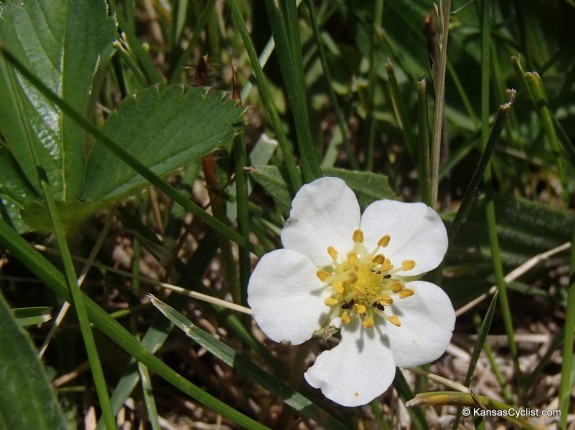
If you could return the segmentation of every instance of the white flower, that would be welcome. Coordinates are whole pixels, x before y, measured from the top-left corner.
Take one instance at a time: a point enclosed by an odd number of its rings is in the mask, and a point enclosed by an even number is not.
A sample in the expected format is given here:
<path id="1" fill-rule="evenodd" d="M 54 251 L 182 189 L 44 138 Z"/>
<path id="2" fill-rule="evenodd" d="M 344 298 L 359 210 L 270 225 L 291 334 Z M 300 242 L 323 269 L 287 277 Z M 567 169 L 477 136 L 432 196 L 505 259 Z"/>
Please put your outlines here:
<path id="1" fill-rule="evenodd" d="M 275 341 L 288 341 L 296 345 L 310 339 L 317 330 L 333 331 L 333 327 L 340 328 L 341 340 L 337 346 L 320 354 L 304 375 L 309 384 L 320 389 L 326 397 L 344 406 L 356 406 L 366 404 L 387 390 L 395 377 L 395 367 L 410 367 L 430 362 L 442 355 L 451 339 L 455 318 L 454 309 L 447 295 L 438 286 L 413 278 L 439 266 L 448 246 L 446 229 L 437 213 L 422 203 L 405 203 L 387 200 L 377 201 L 368 206 L 362 216 L 355 194 L 341 179 L 325 177 L 303 186 L 294 198 L 290 215 L 280 237 L 285 248 L 266 254 L 255 268 L 248 285 L 248 301 L 256 321 L 265 334 Z"/>

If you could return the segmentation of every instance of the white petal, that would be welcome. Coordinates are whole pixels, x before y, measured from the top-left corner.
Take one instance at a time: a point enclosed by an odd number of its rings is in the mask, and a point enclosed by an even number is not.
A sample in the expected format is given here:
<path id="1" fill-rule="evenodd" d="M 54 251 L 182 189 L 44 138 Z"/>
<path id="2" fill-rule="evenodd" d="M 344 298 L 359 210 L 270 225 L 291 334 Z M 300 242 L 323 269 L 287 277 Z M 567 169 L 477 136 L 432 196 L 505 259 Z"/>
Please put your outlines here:
<path id="1" fill-rule="evenodd" d="M 298 192 L 293 200 L 290 216 L 282 232 L 281 239 L 285 248 L 297 251 L 307 256 L 319 267 L 327 265 L 333 261 L 327 252 L 327 247 L 332 246 L 343 256 L 349 252 L 353 245 L 352 234 L 359 227 L 360 217 L 360 209 L 355 195 L 342 179 L 330 177 L 324 177 L 303 186 Z"/>
<path id="2" fill-rule="evenodd" d="M 343 326 L 341 342 L 331 350 L 325 351 L 318 356 L 313 366 L 308 369 L 304 376 L 308 383 L 315 388 L 319 388 L 326 397 L 341 405 L 351 407 L 366 404 L 386 391 L 394 379 L 396 367 L 391 353 L 387 345 L 387 340 L 375 329 L 364 329 L 356 318 L 351 323 Z"/>
<path id="3" fill-rule="evenodd" d="M 291 250 L 280 249 L 267 254 L 262 257 L 251 276 L 248 286 L 248 302 L 253 312 L 254 318 L 259 326 L 266 335 L 276 342 L 288 341 L 294 344 L 300 344 L 307 340 L 321 327 L 329 309 L 323 302 L 329 294 L 329 289 L 323 288 L 323 284 L 316 276 L 316 267 L 308 258 L 303 255 Z"/>
<path id="4" fill-rule="evenodd" d="M 439 265 L 445 254 L 448 245 L 447 232 L 441 219 L 435 211 L 422 203 L 406 203 L 388 200 L 381 200 L 373 203 L 367 207 L 361 219 L 361 228 L 364 233 L 364 238 L 367 249 L 372 249 L 383 235 L 390 235 L 391 239 L 388 246 L 382 251 L 386 257 L 390 258 L 395 267 L 400 267 L 403 260 L 412 260 L 416 262 L 415 267 L 411 270 L 399 273 L 403 275 L 410 276 L 421 274 L 433 269 Z"/>
<path id="5" fill-rule="evenodd" d="M 404 299 L 396 299 L 391 309 L 398 317 L 401 323 L 399 328 L 386 321 L 384 331 L 388 335 L 391 351 L 398 367 L 410 367 L 428 363 L 440 357 L 445 351 L 451 339 L 455 321 L 455 313 L 451 301 L 445 292 L 439 287 L 431 283 L 423 281 L 413 281 L 405 285 L 416 293 Z"/>

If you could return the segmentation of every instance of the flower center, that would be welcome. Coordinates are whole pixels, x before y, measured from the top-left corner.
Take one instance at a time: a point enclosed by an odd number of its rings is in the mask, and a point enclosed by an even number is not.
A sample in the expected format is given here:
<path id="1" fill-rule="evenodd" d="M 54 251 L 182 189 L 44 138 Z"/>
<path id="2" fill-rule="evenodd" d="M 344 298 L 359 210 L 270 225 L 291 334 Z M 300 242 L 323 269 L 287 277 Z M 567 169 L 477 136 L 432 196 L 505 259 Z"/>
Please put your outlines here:
<path id="1" fill-rule="evenodd" d="M 330 246 L 327 250 L 333 263 L 318 270 L 317 275 L 331 290 L 331 295 L 325 300 L 325 304 L 331 308 L 330 314 L 331 318 L 340 317 L 343 324 L 349 324 L 352 318 L 360 318 L 365 328 L 373 328 L 378 317 L 383 318 L 397 326 L 401 325 L 399 318 L 386 310 L 393 304 L 395 299 L 404 299 L 414 294 L 413 290 L 406 288 L 400 272 L 411 270 L 415 265 L 415 260 L 403 260 L 400 267 L 394 267 L 390 259 L 385 257 L 381 250 L 387 246 L 391 239 L 389 235 L 385 235 L 379 240 L 375 248 L 370 253 L 363 243 L 364 239 L 362 229 L 354 230 L 353 237 L 354 246 L 344 259 L 338 259 L 339 253 L 336 249 Z"/>

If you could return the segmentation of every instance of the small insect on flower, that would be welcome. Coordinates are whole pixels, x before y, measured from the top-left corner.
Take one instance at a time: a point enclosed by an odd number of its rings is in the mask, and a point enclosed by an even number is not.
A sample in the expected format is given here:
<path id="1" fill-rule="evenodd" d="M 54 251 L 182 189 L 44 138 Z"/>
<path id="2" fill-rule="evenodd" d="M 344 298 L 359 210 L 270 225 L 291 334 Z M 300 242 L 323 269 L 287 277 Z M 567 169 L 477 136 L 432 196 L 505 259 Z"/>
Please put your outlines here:
<path id="1" fill-rule="evenodd" d="M 268 337 L 278 342 L 287 341 L 295 345 L 303 343 L 315 335 L 332 335 L 335 329 L 339 329 L 341 340 L 337 346 L 320 354 L 303 376 L 310 385 L 321 390 L 326 397 L 344 406 L 357 406 L 366 404 L 387 390 L 394 378 L 396 367 L 409 367 L 431 362 L 442 355 L 450 342 L 455 320 L 455 313 L 449 298 L 441 288 L 431 283 L 415 279 L 439 265 L 447 249 L 448 242 L 445 228 L 438 214 L 424 204 L 381 200 L 368 205 L 362 216 L 355 194 L 341 179 L 325 177 L 303 186 L 295 196 L 289 218 L 281 234 L 284 249 L 275 250 L 263 256 L 253 272 L 248 287 L 248 302 L 258 325 Z"/>

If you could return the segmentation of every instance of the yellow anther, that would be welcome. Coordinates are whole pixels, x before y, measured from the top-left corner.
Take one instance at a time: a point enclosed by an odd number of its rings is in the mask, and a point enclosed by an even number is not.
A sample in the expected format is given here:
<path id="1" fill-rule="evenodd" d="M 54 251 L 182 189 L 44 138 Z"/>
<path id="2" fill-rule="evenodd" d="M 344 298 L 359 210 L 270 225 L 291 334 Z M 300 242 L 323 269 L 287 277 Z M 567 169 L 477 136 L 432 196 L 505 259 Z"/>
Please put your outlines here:
<path id="1" fill-rule="evenodd" d="M 362 325 L 366 328 L 372 328 L 375 324 L 374 319 L 371 317 L 367 317 L 362 323 Z"/>
<path id="2" fill-rule="evenodd" d="M 404 289 L 398 293 L 401 299 L 403 299 L 411 296 L 414 295 L 414 291 L 410 289 Z"/>
<path id="3" fill-rule="evenodd" d="M 385 236 L 381 237 L 377 244 L 377 245 L 381 247 L 385 247 L 389 244 L 390 240 L 390 236 L 388 235 L 383 235 Z"/>
<path id="4" fill-rule="evenodd" d="M 358 229 L 354 231 L 353 235 L 353 239 L 354 243 L 363 243 L 364 239 L 363 231 L 359 229 Z"/>
<path id="5" fill-rule="evenodd" d="M 325 280 L 329 277 L 329 273 L 327 271 L 323 270 L 319 270 L 316 272 L 316 276 L 322 281 L 327 281 Z"/>
<path id="6" fill-rule="evenodd" d="M 362 304 L 355 304 L 355 309 L 358 314 L 362 314 L 366 313 L 366 306 Z"/>
<path id="7" fill-rule="evenodd" d="M 350 252 L 347 256 L 347 257 L 349 264 L 354 265 L 356 265 L 358 260 L 358 257 L 356 253 L 352 252 Z"/>
<path id="8" fill-rule="evenodd" d="M 333 297 L 329 297 L 324 300 L 324 304 L 328 306 L 333 306 L 339 303 L 339 301 Z"/>
<path id="9" fill-rule="evenodd" d="M 393 315 L 388 318 L 388 320 L 389 322 L 398 327 L 402 326 L 401 325 L 401 323 L 399 319 L 396 315 Z"/>
<path id="10" fill-rule="evenodd" d="M 341 316 L 342 323 L 344 324 L 348 324 L 350 323 L 350 319 L 349 315 L 347 311 L 344 311 Z"/>
<path id="11" fill-rule="evenodd" d="M 392 270 L 394 266 L 393 265 L 390 259 L 386 258 L 382 264 L 381 270 L 384 271 L 388 271 Z"/>
<path id="12" fill-rule="evenodd" d="M 393 282 L 390 287 L 393 293 L 397 293 L 404 289 L 403 283 L 399 282 Z"/>
<path id="13" fill-rule="evenodd" d="M 333 285 L 333 286 L 337 293 L 342 294 L 344 291 L 344 286 L 343 282 L 339 281 L 336 281 Z"/>
<path id="14" fill-rule="evenodd" d="M 402 268 L 405 272 L 406 271 L 413 269 L 415 266 L 415 261 L 411 260 L 405 260 L 403 261 L 402 262 Z"/>
<path id="15" fill-rule="evenodd" d="M 349 272 L 349 274 L 348 276 L 351 283 L 355 283 L 358 279 L 358 276 L 356 272 Z"/>
<path id="16" fill-rule="evenodd" d="M 374 256 L 372 260 L 373 263 L 381 265 L 385 262 L 385 258 L 383 254 L 378 254 Z"/>
<path id="17" fill-rule="evenodd" d="M 393 299 L 388 295 L 384 294 L 376 299 L 377 302 L 378 300 L 380 304 L 384 306 L 389 306 L 393 304 Z"/>
<path id="18" fill-rule="evenodd" d="M 336 258 L 337 260 L 338 253 L 336 249 L 334 247 L 330 246 L 327 249 L 327 251 L 331 258 L 335 260 Z"/>

